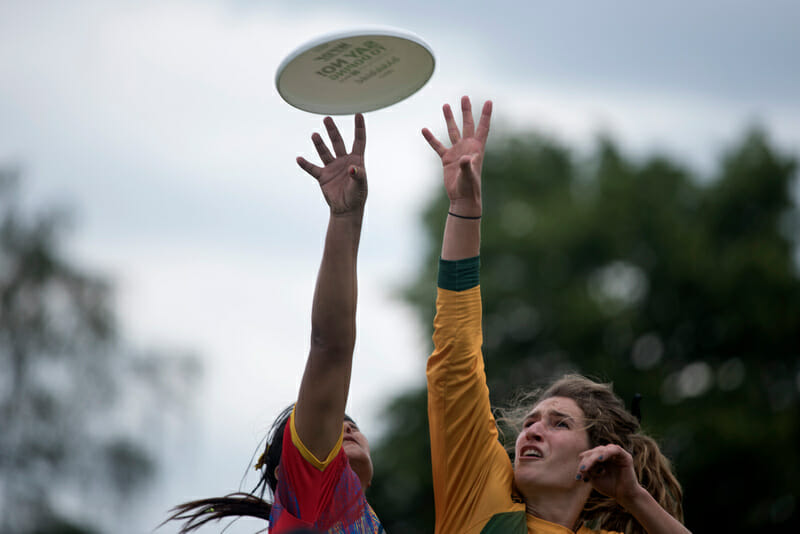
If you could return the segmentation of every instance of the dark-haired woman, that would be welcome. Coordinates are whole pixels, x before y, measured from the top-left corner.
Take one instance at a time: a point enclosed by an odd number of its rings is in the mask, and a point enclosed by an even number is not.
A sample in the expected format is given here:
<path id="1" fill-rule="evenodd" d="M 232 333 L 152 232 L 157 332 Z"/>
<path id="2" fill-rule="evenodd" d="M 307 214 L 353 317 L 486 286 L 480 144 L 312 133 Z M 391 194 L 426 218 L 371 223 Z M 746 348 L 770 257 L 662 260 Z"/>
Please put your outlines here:
<path id="1" fill-rule="evenodd" d="M 384 529 L 363 494 L 371 480 L 373 471 L 368 442 L 353 421 L 345 415 L 355 340 L 357 291 L 356 262 L 367 192 L 367 183 L 364 162 L 366 131 L 363 115 L 356 114 L 354 142 L 349 154 L 335 124 L 329 116 L 324 119 L 333 154 L 320 135 L 314 132 L 311 139 L 324 166 L 314 165 L 301 157 L 297 158 L 299 166 L 318 181 L 330 213 L 324 249 L 313 300 L 310 350 L 296 403 L 285 410 L 274 424 L 258 466 L 262 472 L 261 483 L 253 493 L 189 502 L 175 508 L 170 520 L 183 520 L 182 533 L 190 532 L 211 520 L 244 515 L 268 519 L 270 534 L 285 534 L 298 529 L 335 533 L 381 533 Z M 272 502 L 263 499 L 264 486 L 268 486 L 273 496 Z"/>

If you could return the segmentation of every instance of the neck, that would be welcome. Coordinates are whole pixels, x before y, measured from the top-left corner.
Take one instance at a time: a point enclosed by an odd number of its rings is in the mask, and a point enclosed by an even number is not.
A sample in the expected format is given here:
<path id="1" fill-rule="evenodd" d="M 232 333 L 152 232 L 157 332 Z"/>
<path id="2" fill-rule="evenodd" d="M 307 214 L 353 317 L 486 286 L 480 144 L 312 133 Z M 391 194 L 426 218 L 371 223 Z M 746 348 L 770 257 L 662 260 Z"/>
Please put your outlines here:
<path id="1" fill-rule="evenodd" d="M 357 476 L 361 484 L 362 493 L 363 491 L 366 495 L 366 492 L 371 483 L 372 471 L 371 465 L 365 464 L 362 459 L 358 458 L 348 458 L 351 467 Z"/>
<path id="2" fill-rule="evenodd" d="M 586 497 L 582 495 L 577 495 L 575 491 L 563 492 L 555 492 L 551 491 L 537 492 L 529 496 L 525 495 L 526 509 L 527 513 L 544 520 L 575 530 L 578 519 L 586 501 Z"/>

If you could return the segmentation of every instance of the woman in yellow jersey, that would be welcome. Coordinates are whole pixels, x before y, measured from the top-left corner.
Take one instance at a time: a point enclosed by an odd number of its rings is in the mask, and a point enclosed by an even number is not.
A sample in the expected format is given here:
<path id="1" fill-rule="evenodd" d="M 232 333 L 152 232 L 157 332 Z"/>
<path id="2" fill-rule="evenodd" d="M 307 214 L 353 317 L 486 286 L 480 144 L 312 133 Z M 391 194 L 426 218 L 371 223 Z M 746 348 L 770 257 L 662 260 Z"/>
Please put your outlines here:
<path id="1" fill-rule="evenodd" d="M 535 401 L 521 407 L 523 414 L 513 465 L 498 439 L 498 433 L 490 404 L 481 350 L 481 301 L 479 281 L 480 223 L 482 215 L 481 170 L 493 105 L 486 101 L 476 128 L 468 97 L 461 98 L 463 124 L 460 130 L 448 105 L 442 107 L 452 147 L 446 147 L 426 128 L 421 133 L 442 160 L 445 187 L 450 201 L 443 239 L 438 282 L 437 314 L 434 323 L 434 351 L 427 362 L 429 413 L 437 534 L 509 533 L 514 534 L 616 531 L 658 533 L 688 533 L 680 521 L 680 489 L 656 443 L 640 434 L 637 419 L 629 414 L 609 387 L 580 377 L 567 377 L 555 383 Z"/>

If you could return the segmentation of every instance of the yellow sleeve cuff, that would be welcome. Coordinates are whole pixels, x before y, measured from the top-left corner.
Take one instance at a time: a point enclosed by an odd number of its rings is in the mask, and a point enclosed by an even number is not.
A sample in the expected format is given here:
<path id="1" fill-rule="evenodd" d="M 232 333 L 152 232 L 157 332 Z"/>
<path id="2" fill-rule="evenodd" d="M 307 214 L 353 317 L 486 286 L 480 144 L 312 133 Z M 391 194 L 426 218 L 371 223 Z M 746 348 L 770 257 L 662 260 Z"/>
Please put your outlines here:
<path id="1" fill-rule="evenodd" d="M 337 442 L 325 460 L 320 460 L 309 451 L 300 439 L 297 433 L 295 425 L 295 408 L 293 408 L 290 418 L 290 429 L 292 442 L 305 460 L 320 471 L 322 471 L 331 463 L 338 453 L 342 445 L 343 439 L 343 425 Z"/>

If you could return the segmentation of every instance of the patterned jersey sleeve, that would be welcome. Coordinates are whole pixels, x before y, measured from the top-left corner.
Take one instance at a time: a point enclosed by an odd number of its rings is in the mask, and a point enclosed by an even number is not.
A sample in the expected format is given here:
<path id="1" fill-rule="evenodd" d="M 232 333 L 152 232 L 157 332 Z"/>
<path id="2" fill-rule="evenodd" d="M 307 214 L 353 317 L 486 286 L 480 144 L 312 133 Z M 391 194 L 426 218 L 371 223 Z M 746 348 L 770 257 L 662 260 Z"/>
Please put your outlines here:
<path id="1" fill-rule="evenodd" d="M 270 534 L 279 534 L 303 527 L 323 532 L 342 534 L 382 532 L 380 523 L 368 504 L 362 490 L 360 481 L 350 465 L 342 447 L 342 434 L 328 457 L 323 460 L 316 458 L 304 445 L 297 434 L 292 413 L 284 433 L 282 454 L 270 525 Z"/>
<path id="2" fill-rule="evenodd" d="M 319 461 L 303 444 L 296 432 L 293 410 L 283 437 L 282 452 L 278 476 L 278 481 L 273 508 L 270 533 L 276 534 L 300 527 L 314 527 L 320 517 L 327 509 L 343 470 L 347 464 L 347 459 L 342 449 L 342 434 L 328 457 Z"/>

